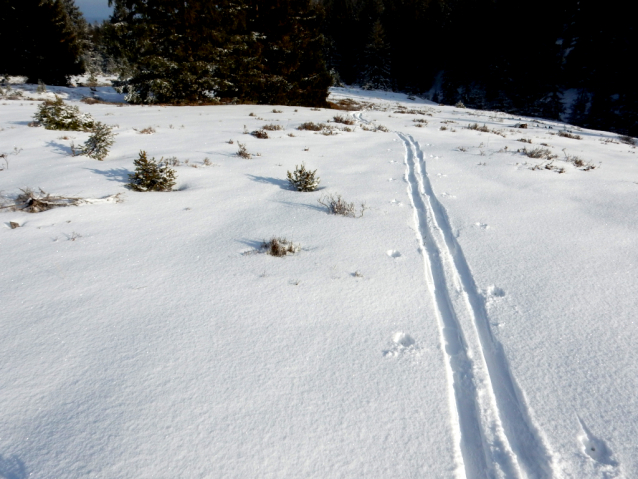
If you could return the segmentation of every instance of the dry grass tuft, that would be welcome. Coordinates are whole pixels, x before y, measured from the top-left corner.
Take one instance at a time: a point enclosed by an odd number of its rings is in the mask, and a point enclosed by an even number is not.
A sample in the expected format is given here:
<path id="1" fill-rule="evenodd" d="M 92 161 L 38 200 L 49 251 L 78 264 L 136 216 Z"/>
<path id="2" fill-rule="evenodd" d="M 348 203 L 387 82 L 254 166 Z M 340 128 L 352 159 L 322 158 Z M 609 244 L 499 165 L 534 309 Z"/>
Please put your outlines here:
<path id="1" fill-rule="evenodd" d="M 317 124 L 313 122 L 305 122 L 298 127 L 297 130 L 319 131 L 320 131 L 326 128 L 326 125 L 322 123 Z"/>
<path id="2" fill-rule="evenodd" d="M 350 203 L 344 200 L 342 196 L 338 194 L 331 194 L 329 195 L 325 195 L 318 199 L 318 203 L 324 206 L 328 209 L 329 214 L 339 215 L 354 218 L 363 216 L 365 210 L 367 209 L 363 202 L 358 216 L 354 203 Z"/>
<path id="3" fill-rule="evenodd" d="M 527 157 L 535 159 L 543 159 L 552 160 L 558 156 L 554 154 L 547 148 L 539 148 L 541 147 L 530 150 L 527 150 L 527 148 L 523 148 L 520 152 L 526 155 Z"/>
<path id="4" fill-rule="evenodd" d="M 251 159 L 252 155 L 248 152 L 246 148 L 246 144 L 244 144 L 240 142 L 238 142 L 238 150 L 236 154 L 238 156 L 245 159 Z"/>
<path id="5" fill-rule="evenodd" d="M 558 134 L 558 136 L 572 139 L 581 140 L 582 140 L 582 137 L 579 135 L 573 134 L 567 131 L 559 131 Z"/>
<path id="6" fill-rule="evenodd" d="M 21 193 L 16 197 L 14 204 L 0 206 L 0 209 L 20 210 L 32 213 L 36 213 L 49 210 L 56 207 L 74 206 L 80 204 L 82 198 L 77 198 L 57 196 L 52 196 L 41 189 L 37 193 L 29 188 L 21 189 Z"/>
<path id="7" fill-rule="evenodd" d="M 565 169 L 563 167 L 559 167 L 553 164 L 553 160 L 549 162 L 544 164 L 539 164 L 529 168 L 531 170 L 547 170 L 554 171 L 560 174 L 565 173 Z"/>
<path id="8" fill-rule="evenodd" d="M 382 132 L 389 132 L 389 129 L 383 125 L 377 125 L 373 124 L 367 125 L 363 124 L 365 125 L 361 125 L 361 129 L 365 131 L 377 132 L 381 131 Z"/>
<path id="9" fill-rule="evenodd" d="M 134 130 L 141 134 L 152 134 L 156 132 L 156 130 L 152 127 L 148 127 L 141 130 L 138 130 L 134 128 Z"/>
<path id="10" fill-rule="evenodd" d="M 109 102 L 106 102 L 98 98 L 92 97 L 85 97 L 80 100 L 80 101 L 84 103 L 89 105 L 98 104 L 109 104 Z"/>
<path id="11" fill-rule="evenodd" d="M 356 121 L 352 118 L 342 115 L 337 115 L 333 117 L 334 122 L 343 124 L 348 125 L 354 125 Z"/>
<path id="12" fill-rule="evenodd" d="M 335 110 L 352 111 L 358 111 L 363 109 L 365 105 L 364 104 L 351 99 L 341 99 L 334 102 L 328 102 L 330 108 Z"/>
<path id="13" fill-rule="evenodd" d="M 255 137 L 259 139 L 267 139 L 269 138 L 268 134 L 265 130 L 261 129 L 262 130 L 256 130 L 251 132 L 250 134 Z"/>
<path id="14" fill-rule="evenodd" d="M 277 257 L 283 257 L 289 254 L 293 254 L 297 253 L 300 249 L 300 245 L 296 245 L 291 241 L 289 241 L 285 238 L 276 237 L 272 237 L 269 241 L 263 241 L 261 249 L 267 254 Z"/>
<path id="15" fill-rule="evenodd" d="M 269 124 L 262 126 L 262 130 L 273 131 L 279 131 L 284 129 L 281 125 L 275 124 Z"/>

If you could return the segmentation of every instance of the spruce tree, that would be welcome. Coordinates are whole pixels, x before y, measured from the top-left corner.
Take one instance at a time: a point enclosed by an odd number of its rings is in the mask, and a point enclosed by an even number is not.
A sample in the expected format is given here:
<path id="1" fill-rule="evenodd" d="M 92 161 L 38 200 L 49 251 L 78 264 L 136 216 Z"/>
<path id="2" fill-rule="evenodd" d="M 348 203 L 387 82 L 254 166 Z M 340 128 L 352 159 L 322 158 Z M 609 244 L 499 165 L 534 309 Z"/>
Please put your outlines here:
<path id="1" fill-rule="evenodd" d="M 585 89 L 580 89 L 576 98 L 572 105 L 572 106 L 569 118 L 569 123 L 580 126 L 584 126 L 587 121 L 588 106 L 590 99 L 589 95 Z"/>
<path id="2" fill-rule="evenodd" d="M 257 83 L 249 86 L 254 90 L 249 96 L 258 103 L 298 105 L 303 106 L 325 106 L 329 87 L 332 83 L 332 77 L 327 69 L 323 58 L 324 38 L 320 31 L 322 19 L 321 13 L 312 0 L 247 0 L 249 15 L 248 30 L 256 33 L 260 53 L 259 60 L 259 74 Z"/>
<path id="3" fill-rule="evenodd" d="M 311 0 L 225 0 L 215 3 L 204 0 L 157 0 L 151 3 L 145 0 L 114 0 L 115 11 L 111 22 L 116 26 L 111 37 L 117 39 L 118 54 L 126 59 L 133 67 L 133 74 L 119 85 L 128 95 L 129 101 L 137 103 L 197 103 L 214 101 L 213 96 L 223 100 L 302 105 L 323 105 L 332 80 L 322 60 L 322 37 L 319 31 L 320 17 Z"/>
<path id="4" fill-rule="evenodd" d="M 79 38 L 62 0 L 4 0 L 0 5 L 0 41 L 3 45 L 3 59 L 0 65 L 3 74 L 26 75 L 28 83 L 37 83 L 40 79 L 45 83 L 55 85 L 67 85 L 69 76 L 83 73 L 84 69 L 80 58 L 81 48 Z"/>
<path id="5" fill-rule="evenodd" d="M 241 96 L 242 92 L 233 80 L 236 76 L 246 76 L 253 70 L 247 61 L 254 56 L 249 47 L 254 43 L 249 36 L 240 32 L 245 22 L 245 7 L 241 1 L 228 0 L 220 2 L 171 0 L 115 0 L 112 22 L 115 26 L 111 37 L 117 39 L 118 53 L 133 66 L 133 75 L 118 85 L 128 96 L 128 100 L 134 103 L 191 103 L 210 102 L 213 94 L 223 97 Z"/>
<path id="6" fill-rule="evenodd" d="M 386 41 L 385 32 L 380 20 L 376 20 L 372 26 L 368 41 L 363 54 L 363 70 L 361 74 L 361 82 L 364 89 L 374 89 L 391 90 L 392 83 L 390 65 L 391 60 L 390 55 L 390 48 Z"/>

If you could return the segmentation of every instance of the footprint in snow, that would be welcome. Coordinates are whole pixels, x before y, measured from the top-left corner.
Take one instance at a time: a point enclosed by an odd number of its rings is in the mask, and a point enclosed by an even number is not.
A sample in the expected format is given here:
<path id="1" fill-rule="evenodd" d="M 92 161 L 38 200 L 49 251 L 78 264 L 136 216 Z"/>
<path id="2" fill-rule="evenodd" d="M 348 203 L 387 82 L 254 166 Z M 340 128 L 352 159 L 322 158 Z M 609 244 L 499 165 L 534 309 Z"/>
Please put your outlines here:
<path id="1" fill-rule="evenodd" d="M 395 199 L 394 199 L 390 201 L 390 205 L 391 204 L 395 206 L 403 206 L 403 203 Z"/>
<path id="2" fill-rule="evenodd" d="M 485 230 L 489 228 L 489 225 L 484 223 L 477 222 L 476 224 L 475 222 L 475 226 L 481 229 Z"/>
<path id="3" fill-rule="evenodd" d="M 388 250 L 386 253 L 389 257 L 394 258 L 398 258 L 402 256 L 400 252 L 396 250 Z"/>

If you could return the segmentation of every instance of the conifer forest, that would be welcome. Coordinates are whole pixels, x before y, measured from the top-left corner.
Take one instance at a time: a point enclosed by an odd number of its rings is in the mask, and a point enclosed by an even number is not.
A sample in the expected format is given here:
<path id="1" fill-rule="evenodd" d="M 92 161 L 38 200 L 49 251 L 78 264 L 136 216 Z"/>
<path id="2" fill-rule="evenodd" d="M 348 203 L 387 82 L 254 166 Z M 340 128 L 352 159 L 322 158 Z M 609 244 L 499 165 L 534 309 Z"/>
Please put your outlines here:
<path id="1" fill-rule="evenodd" d="M 510 2 L 495 0 L 224 0 L 220 1 L 162 0 L 110 0 L 114 15 L 102 24 L 87 24 L 73 0 L 3 0 L 0 10 L 0 38 L 4 46 L 0 75 L 25 75 L 29 82 L 64 84 L 70 76 L 83 72 L 119 74 L 118 86 L 130 102 L 183 104 L 229 102 L 323 106 L 330 86 L 343 84 L 415 94 L 445 105 L 463 102 L 464 106 L 565 121 L 575 125 L 638 136 L 638 98 L 631 71 L 638 41 L 634 19 L 610 5 L 590 0 L 541 0 L 534 2 Z"/>

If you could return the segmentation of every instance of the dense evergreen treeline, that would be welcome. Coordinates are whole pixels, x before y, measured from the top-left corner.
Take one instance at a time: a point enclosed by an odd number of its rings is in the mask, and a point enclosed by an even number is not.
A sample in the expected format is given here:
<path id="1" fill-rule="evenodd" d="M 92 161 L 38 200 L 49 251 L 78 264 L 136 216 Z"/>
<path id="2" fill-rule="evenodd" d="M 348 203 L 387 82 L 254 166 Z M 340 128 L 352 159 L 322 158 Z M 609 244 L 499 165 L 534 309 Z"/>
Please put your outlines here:
<path id="1" fill-rule="evenodd" d="M 319 29 L 323 18 L 310 0 L 224 0 L 215 2 L 174 0 L 115 0 L 112 21 L 114 25 L 109 38 L 116 54 L 125 59 L 132 66 L 131 77 L 121 83 L 131 101 L 138 103 L 156 102 L 185 103 L 202 102 L 224 99 L 248 102 L 316 106 L 324 106 L 328 88 L 332 82 L 323 60 L 323 38 Z"/>
<path id="2" fill-rule="evenodd" d="M 638 36 L 633 16 L 623 14 L 616 2 L 605 4 L 591 0 L 538 0 L 530 3 L 499 0 L 179 0 L 110 0 L 115 10 L 110 22 L 88 26 L 72 0 L 0 0 L 0 40 L 5 46 L 0 73 L 23 74 L 31 81 L 64 84 L 69 76 L 83 71 L 121 73 L 121 85 L 132 102 L 194 103 L 221 100 L 280 104 L 323 105 L 331 81 L 423 94 L 436 101 L 454 105 L 460 100 L 467 106 L 570 121 L 578 125 L 638 136 L 638 94 L 632 76 Z M 573 95 L 570 111 L 565 112 L 563 99 L 566 89 Z"/>
<path id="3" fill-rule="evenodd" d="M 533 2 L 516 2 L 500 0 L 321 0 L 325 12 L 326 60 L 344 83 L 357 83 L 372 88 L 385 88 L 418 93 L 430 92 L 434 100 L 449 104 L 461 101 L 469 107 L 495 109 L 528 115 L 559 119 L 564 112 L 562 93 L 567 89 L 577 89 L 577 97 L 568 120 L 579 125 L 638 135 L 638 98 L 631 73 L 638 44 L 637 30 L 632 15 L 623 15 L 617 2 L 603 4 L 589 0 L 537 0 Z"/>

